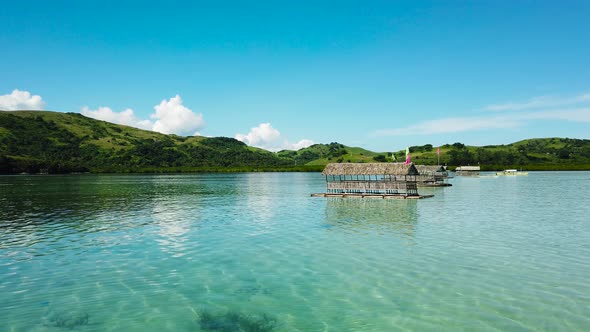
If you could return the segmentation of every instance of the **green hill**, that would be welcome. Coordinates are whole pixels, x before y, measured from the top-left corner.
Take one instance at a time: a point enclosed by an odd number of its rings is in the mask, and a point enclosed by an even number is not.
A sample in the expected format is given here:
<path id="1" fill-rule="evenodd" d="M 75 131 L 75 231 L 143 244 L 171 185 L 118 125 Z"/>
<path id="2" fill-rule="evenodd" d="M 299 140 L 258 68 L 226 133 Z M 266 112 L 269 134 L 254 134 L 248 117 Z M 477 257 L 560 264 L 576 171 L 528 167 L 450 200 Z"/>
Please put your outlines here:
<path id="1" fill-rule="evenodd" d="M 467 165 L 480 165 L 483 170 L 499 170 L 509 168 L 524 168 L 530 170 L 590 170 L 590 140 L 584 139 L 556 138 L 535 138 L 504 145 L 490 145 L 481 147 L 473 146 L 466 146 L 461 143 L 447 144 L 440 147 L 441 152 L 440 163 L 452 166 Z M 420 164 L 437 164 L 436 149 L 430 145 L 410 147 L 413 162 Z M 395 154 L 403 155 L 401 151 Z"/>
<path id="2" fill-rule="evenodd" d="M 235 139 L 223 137 L 209 138 L 199 136 L 189 137 L 162 134 L 110 123 L 85 117 L 77 113 L 63 113 L 40 111 L 17 111 L 13 112 L 0 112 L 0 173 L 53 173 L 76 172 L 158 172 L 288 170 L 293 170 L 294 160 L 282 158 L 271 152 L 251 147 Z M 308 170 L 302 164 L 298 170 Z"/>
<path id="3" fill-rule="evenodd" d="M 200 136 L 185 137 L 174 135 L 167 135 L 92 119 L 77 113 L 65 113 L 42 111 L 1 111 L 0 116 L 0 174 L 31 173 L 109 172 L 189 172 L 278 171 L 321 171 L 325 164 L 335 162 L 381 162 L 392 161 L 391 153 L 377 153 L 357 147 L 351 147 L 338 143 L 318 144 L 296 151 L 286 150 L 275 153 L 252 147 L 232 138 L 222 137 L 209 138 Z M 494 170 L 507 168 L 544 169 L 590 169 L 590 140 L 559 138 L 543 138 L 526 140 L 507 145 L 499 145 L 480 147 L 466 146 L 460 143 L 448 144 L 441 147 L 440 163 L 453 166 L 480 164 L 484 170 Z M 437 164 L 436 150 L 431 144 L 410 147 L 413 162 L 420 164 Z M 397 161 L 405 161 L 405 151 L 394 152 Z"/>
<path id="4" fill-rule="evenodd" d="M 292 159 L 298 164 L 324 166 L 328 163 L 339 162 L 374 162 L 373 157 L 379 154 L 357 147 L 350 147 L 334 142 L 329 144 L 315 144 L 309 147 L 301 149 L 297 151 L 288 150 L 284 150 L 277 153 L 279 157 Z"/>

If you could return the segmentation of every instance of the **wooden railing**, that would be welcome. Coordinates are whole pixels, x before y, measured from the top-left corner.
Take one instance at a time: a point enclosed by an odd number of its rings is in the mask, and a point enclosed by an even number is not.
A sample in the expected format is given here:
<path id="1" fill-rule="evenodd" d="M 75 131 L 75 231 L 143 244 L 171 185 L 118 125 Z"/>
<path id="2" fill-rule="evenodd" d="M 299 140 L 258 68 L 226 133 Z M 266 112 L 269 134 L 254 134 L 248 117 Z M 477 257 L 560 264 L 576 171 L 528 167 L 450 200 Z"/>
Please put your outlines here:
<path id="1" fill-rule="evenodd" d="M 413 196 L 418 194 L 416 181 L 360 181 L 348 180 L 344 181 L 327 182 L 327 189 L 328 193 L 365 193 L 388 194 L 400 194 Z"/>

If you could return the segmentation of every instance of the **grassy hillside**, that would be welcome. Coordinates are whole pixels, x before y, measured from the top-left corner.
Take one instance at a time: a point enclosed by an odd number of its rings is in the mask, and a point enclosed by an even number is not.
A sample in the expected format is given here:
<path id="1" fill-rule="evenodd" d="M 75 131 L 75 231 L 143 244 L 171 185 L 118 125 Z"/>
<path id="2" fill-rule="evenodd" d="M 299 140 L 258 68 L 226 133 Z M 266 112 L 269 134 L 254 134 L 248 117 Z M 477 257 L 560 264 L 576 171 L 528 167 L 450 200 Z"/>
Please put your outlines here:
<path id="1" fill-rule="evenodd" d="M 464 165 L 480 165 L 483 170 L 500 170 L 508 168 L 524 168 L 530 170 L 590 170 L 590 140 L 562 138 L 540 138 L 525 140 L 506 145 L 493 145 L 481 147 L 473 146 L 467 146 L 461 143 L 447 144 L 440 147 L 440 157 L 437 156 L 436 148 L 429 144 L 410 147 L 411 159 L 415 164 L 435 165 L 439 163 L 453 167 Z M 405 161 L 405 149 L 394 152 L 377 153 L 359 148 L 345 146 L 337 143 L 317 144 L 305 149 L 297 151 L 282 151 L 278 154 L 285 157 L 294 158 L 308 165 L 323 165 L 333 162 L 387 162 L 396 161 L 401 162 Z"/>
<path id="2" fill-rule="evenodd" d="M 281 151 L 276 154 L 280 157 L 292 159 L 298 164 L 324 166 L 328 163 L 341 162 L 376 162 L 373 158 L 377 153 L 356 147 L 350 147 L 334 142 L 329 144 L 316 144 L 306 148 L 297 151 L 287 150 Z"/>
<path id="3" fill-rule="evenodd" d="M 23 172 L 34 173 L 93 172 L 145 172 L 164 171 L 168 172 L 199 171 L 291 170 L 295 168 L 294 160 L 281 157 L 274 153 L 260 149 L 252 148 L 243 143 L 232 138 L 220 137 L 213 138 L 167 135 L 109 123 L 85 117 L 76 113 L 66 113 L 31 111 L 20 111 L 16 112 L 0 112 L 0 173 L 18 173 Z M 300 164 L 296 169 L 305 170 L 312 168 Z"/>
<path id="4" fill-rule="evenodd" d="M 22 173 L 113 172 L 176 172 L 219 171 L 227 172 L 240 171 L 321 171 L 325 164 L 335 162 L 389 162 L 393 160 L 391 153 L 378 153 L 334 142 L 329 144 L 318 144 L 296 151 L 285 150 L 275 153 L 252 147 L 232 138 L 223 137 L 209 138 L 200 136 L 186 137 L 158 133 L 110 123 L 85 117 L 77 113 L 64 113 L 41 111 L 2 111 L 0 115 L 0 174 Z M 559 138 L 528 139 L 508 145 L 497 145 L 481 147 L 467 146 L 460 143 L 448 144 L 441 147 L 440 163 L 452 166 L 467 165 L 481 165 L 484 170 L 496 170 L 508 168 L 524 168 L 529 170 L 576 169 L 590 169 L 590 140 Z M 418 164 L 437 164 L 436 148 L 429 144 L 410 147 L 412 161 Z M 405 151 L 394 152 L 397 161 L 405 161 Z"/>
<path id="5" fill-rule="evenodd" d="M 536 139 L 529 139 L 505 145 L 492 145 L 480 147 L 474 146 L 466 146 L 460 143 L 446 144 L 441 147 L 440 162 L 449 166 L 470 165 L 480 165 L 483 170 L 499 170 L 509 168 L 524 168 L 530 170 L 590 170 L 590 140 L 562 138 L 538 138 Z M 413 162 L 420 164 L 437 164 L 437 159 L 436 149 L 430 145 L 410 147 Z M 405 152 L 399 151 L 396 155 L 403 156 Z"/>

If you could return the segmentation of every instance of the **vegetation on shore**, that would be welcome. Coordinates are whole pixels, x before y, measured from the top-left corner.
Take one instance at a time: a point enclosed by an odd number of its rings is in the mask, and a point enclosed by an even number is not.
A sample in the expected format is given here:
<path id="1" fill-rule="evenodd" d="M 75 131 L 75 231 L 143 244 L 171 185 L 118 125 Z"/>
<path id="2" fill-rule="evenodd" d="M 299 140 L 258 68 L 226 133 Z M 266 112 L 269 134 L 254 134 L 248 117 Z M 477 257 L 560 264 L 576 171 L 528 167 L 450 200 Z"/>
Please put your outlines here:
<path id="1" fill-rule="evenodd" d="M 405 160 L 405 151 L 378 153 L 355 147 L 350 147 L 338 143 L 318 144 L 296 151 L 284 150 L 276 153 L 248 146 L 244 143 L 232 138 L 222 137 L 211 138 L 199 136 L 185 137 L 158 133 L 110 123 L 85 117 L 77 113 L 65 113 L 41 111 L 2 111 L 0 115 L 0 174 L 37 173 L 61 173 L 82 172 L 105 173 L 224 172 L 281 171 L 321 171 L 328 162 L 388 162 Z M 508 168 L 523 168 L 529 170 L 590 170 L 590 140 L 561 138 L 527 139 L 509 145 L 496 145 L 480 147 L 466 146 L 461 143 L 448 144 L 440 147 L 440 163 L 452 166 L 467 165 L 481 165 L 483 170 L 498 170 Z M 436 148 L 429 144 L 410 147 L 413 163 L 437 165 Z"/>
<path id="2" fill-rule="evenodd" d="M 534 170 L 590 170 L 590 140 L 563 138 L 538 138 L 534 139 L 528 139 L 505 145 L 490 145 L 481 147 L 473 146 L 467 146 L 461 143 L 447 144 L 440 147 L 440 163 L 453 167 L 463 165 L 480 165 L 482 170 L 487 171 L 501 170 L 511 168 Z M 436 149 L 429 145 L 410 147 L 413 161 L 418 164 L 437 164 L 437 159 Z"/>

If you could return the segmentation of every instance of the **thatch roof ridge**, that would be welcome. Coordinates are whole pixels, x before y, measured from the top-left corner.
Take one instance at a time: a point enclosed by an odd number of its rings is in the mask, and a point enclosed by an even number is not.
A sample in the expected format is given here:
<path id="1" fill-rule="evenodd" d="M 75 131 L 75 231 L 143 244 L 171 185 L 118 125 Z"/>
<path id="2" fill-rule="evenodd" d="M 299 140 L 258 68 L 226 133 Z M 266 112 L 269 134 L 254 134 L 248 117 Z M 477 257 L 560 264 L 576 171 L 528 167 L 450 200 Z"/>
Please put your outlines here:
<path id="1" fill-rule="evenodd" d="M 433 174 L 439 172 L 445 172 L 445 170 L 443 166 L 439 165 L 416 165 L 415 164 L 416 168 L 420 174 Z"/>
<path id="2" fill-rule="evenodd" d="M 408 175 L 417 174 L 418 172 L 413 163 L 406 164 L 404 163 L 330 163 L 332 164 L 327 164 L 322 174 L 327 175 Z"/>

